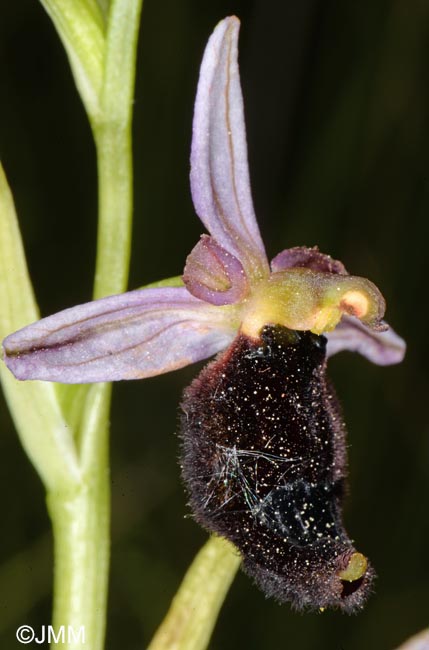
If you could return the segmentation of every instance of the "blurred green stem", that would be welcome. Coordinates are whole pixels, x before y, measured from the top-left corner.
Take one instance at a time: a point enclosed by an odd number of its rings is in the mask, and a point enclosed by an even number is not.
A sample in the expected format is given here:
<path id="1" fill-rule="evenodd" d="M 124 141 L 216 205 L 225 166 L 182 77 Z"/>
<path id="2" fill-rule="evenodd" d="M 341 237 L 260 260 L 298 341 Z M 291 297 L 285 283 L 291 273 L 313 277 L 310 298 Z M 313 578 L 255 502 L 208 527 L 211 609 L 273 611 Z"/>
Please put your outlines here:
<path id="1" fill-rule="evenodd" d="M 239 567 L 241 558 L 237 549 L 225 539 L 213 535 L 197 555 L 183 580 L 181 585 L 172 602 L 171 607 L 149 646 L 147 650 L 203 650 L 207 647 L 221 607 L 231 584 Z"/>

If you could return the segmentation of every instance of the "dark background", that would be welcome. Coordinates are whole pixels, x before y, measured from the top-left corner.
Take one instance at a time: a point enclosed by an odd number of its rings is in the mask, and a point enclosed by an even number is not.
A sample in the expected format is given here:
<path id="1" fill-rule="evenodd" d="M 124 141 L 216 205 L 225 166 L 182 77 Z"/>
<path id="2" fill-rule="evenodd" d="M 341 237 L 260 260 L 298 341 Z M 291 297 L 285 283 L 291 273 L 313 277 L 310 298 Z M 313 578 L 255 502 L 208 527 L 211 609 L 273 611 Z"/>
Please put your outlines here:
<path id="1" fill-rule="evenodd" d="M 349 427 L 350 492 L 345 511 L 346 524 L 359 549 L 370 557 L 378 572 L 376 590 L 362 614 L 351 617 L 334 612 L 301 616 L 265 597 L 240 573 L 226 600 L 210 648 L 330 650 L 390 649 L 427 624 L 429 585 L 427 492 L 428 484 L 427 272 L 429 127 L 429 4 L 422 1 L 319 2 L 307 0 L 255 1 L 145 0 L 140 38 L 134 122 L 135 182 L 135 220 L 130 288 L 182 272 L 184 258 L 203 230 L 192 208 L 188 179 L 192 109 L 200 61 L 207 38 L 219 19 L 234 12 L 242 19 L 241 68 L 247 122 L 251 173 L 257 213 L 270 257 L 289 245 L 316 245 L 341 260 L 352 273 L 369 277 L 381 288 L 388 302 L 388 320 L 408 341 L 407 359 L 401 366 L 379 368 L 347 352 L 329 364 Z M 96 226 L 96 167 L 90 131 L 60 42 L 41 6 L 33 0 L 2 3 L 0 20 L 1 154 L 17 204 L 33 279 L 43 315 L 89 299 L 92 285 Z M 144 648 L 160 621 L 186 569 L 207 535 L 190 519 L 179 475 L 176 434 L 180 394 L 198 370 L 197 366 L 142 382 L 117 384 L 114 391 L 111 439 L 113 509 L 112 518 L 112 556 L 107 650 Z M 0 536 L 0 647 L 16 648 L 15 631 L 19 624 L 41 625 L 50 622 L 51 543 L 42 485 L 23 453 L 2 400 L 0 414 L 0 491 L 2 529 Z"/>

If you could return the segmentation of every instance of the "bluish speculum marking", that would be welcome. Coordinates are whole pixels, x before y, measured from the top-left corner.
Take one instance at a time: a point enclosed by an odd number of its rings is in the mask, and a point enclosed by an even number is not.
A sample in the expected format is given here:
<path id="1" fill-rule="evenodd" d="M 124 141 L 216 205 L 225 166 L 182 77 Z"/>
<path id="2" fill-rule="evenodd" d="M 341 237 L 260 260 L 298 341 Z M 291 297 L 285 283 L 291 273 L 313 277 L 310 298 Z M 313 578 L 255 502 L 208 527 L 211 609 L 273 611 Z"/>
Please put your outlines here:
<path id="1" fill-rule="evenodd" d="M 341 509 L 346 469 L 345 431 L 335 395 L 326 378 L 325 338 L 308 332 L 295 332 L 282 327 L 266 326 L 258 340 L 240 334 L 226 352 L 205 368 L 185 393 L 183 405 L 183 475 L 189 489 L 191 505 L 197 519 L 207 528 L 230 539 L 242 553 L 244 568 L 267 594 L 300 607 L 317 607 L 336 606 L 349 611 L 359 608 L 366 598 L 373 573 L 365 558 L 356 552 L 343 526 Z M 346 591 L 342 575 L 346 575 L 349 584 Z M 358 571 L 349 569 L 359 564 Z"/>
<path id="2" fill-rule="evenodd" d="M 309 484 L 301 479 L 290 484 L 282 485 L 272 489 L 262 502 L 258 516 L 261 523 L 265 525 L 278 535 L 287 539 L 289 543 L 297 547 L 305 547 L 316 543 L 326 538 L 336 540 L 340 539 L 342 531 L 338 526 L 338 516 L 334 506 L 336 498 L 335 493 L 339 486 L 326 483 L 318 484 Z"/>

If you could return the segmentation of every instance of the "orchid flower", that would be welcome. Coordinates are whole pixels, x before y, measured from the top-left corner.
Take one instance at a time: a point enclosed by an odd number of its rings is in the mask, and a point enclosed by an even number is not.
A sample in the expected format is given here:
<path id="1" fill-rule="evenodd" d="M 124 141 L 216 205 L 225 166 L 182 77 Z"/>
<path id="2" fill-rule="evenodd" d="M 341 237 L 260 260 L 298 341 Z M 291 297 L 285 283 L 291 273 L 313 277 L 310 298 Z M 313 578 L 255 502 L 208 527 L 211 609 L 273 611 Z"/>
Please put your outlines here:
<path id="1" fill-rule="evenodd" d="M 309 330 L 318 334 L 325 333 L 328 339 L 328 356 L 345 349 L 355 350 L 379 365 L 397 363 L 403 359 L 404 342 L 381 322 L 385 306 L 379 290 L 368 280 L 348 275 L 343 265 L 313 248 L 292 248 L 279 253 L 269 264 L 254 213 L 249 177 L 243 106 L 237 59 L 239 20 L 231 16 L 220 23 L 209 40 L 202 65 L 195 106 L 191 160 L 191 190 L 196 211 L 210 235 L 203 235 L 188 257 L 183 275 L 184 287 L 165 287 L 136 290 L 67 309 L 21 329 L 4 340 L 4 361 L 18 379 L 38 379 L 68 383 L 81 383 L 143 378 L 171 371 L 209 357 L 226 348 L 240 330 L 256 337 L 264 324 L 277 323 L 294 330 Z"/>
<path id="2" fill-rule="evenodd" d="M 378 288 L 369 280 L 348 274 L 343 264 L 315 248 L 297 247 L 281 251 L 269 264 L 254 212 L 248 169 L 246 138 L 237 49 L 239 20 L 230 16 L 219 23 L 207 44 L 201 68 L 194 113 L 191 159 L 191 188 L 195 210 L 209 233 L 202 236 L 186 260 L 182 286 L 147 288 L 112 296 L 70 308 L 36 322 L 8 336 L 3 343 L 5 363 L 17 378 L 74 383 L 98 382 L 145 378 L 177 369 L 227 350 L 230 358 L 245 347 L 248 358 L 255 358 L 260 348 L 275 340 L 274 329 L 279 327 L 293 335 L 303 332 L 312 345 L 325 346 L 328 357 L 342 350 L 356 351 L 380 366 L 401 362 L 405 351 L 404 341 L 383 322 L 385 302 Z M 337 573 L 343 581 L 360 579 L 366 571 L 366 558 L 353 550 L 349 544 Z M 217 450 L 224 463 L 234 463 L 237 471 L 256 453 L 252 449 L 227 448 L 218 443 Z M 341 595 L 332 596 L 320 592 L 317 606 L 338 605 Z M 270 465 L 286 460 L 265 451 L 258 459 Z M 282 599 L 294 599 L 289 588 L 281 593 L 272 586 L 265 591 Z M 276 508 L 284 502 L 285 496 L 276 493 L 276 506 L 271 495 L 270 513 L 278 515 Z M 186 416 L 196 390 L 195 385 L 185 396 L 184 408 Z M 295 501 L 304 499 L 306 487 L 301 483 Z M 263 587 L 268 579 L 248 570 Z M 325 497 L 318 491 L 317 498 L 321 503 Z M 248 504 L 256 517 L 255 504 Z M 211 530 L 220 531 L 222 527 L 211 526 Z M 276 523 L 284 533 L 285 525 Z M 210 384 L 210 375 L 203 375 Z"/>

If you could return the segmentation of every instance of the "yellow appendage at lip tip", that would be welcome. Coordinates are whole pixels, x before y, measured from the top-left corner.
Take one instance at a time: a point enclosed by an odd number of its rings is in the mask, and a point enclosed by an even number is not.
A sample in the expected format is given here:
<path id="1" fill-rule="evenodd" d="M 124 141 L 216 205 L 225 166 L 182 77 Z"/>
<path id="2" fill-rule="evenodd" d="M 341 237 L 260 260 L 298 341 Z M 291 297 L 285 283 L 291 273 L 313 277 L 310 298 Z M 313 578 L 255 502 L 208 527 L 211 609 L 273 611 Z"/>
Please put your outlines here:
<path id="1" fill-rule="evenodd" d="M 291 268 L 271 275 L 268 279 L 262 281 L 254 288 L 243 306 L 241 331 L 249 337 L 258 338 L 264 325 L 281 325 L 291 330 L 310 331 L 318 335 L 331 331 L 336 327 L 344 314 L 355 316 L 370 327 L 378 324 L 384 315 L 385 301 L 377 287 L 367 279 L 361 277 L 320 272 L 304 268 Z"/>
<path id="2" fill-rule="evenodd" d="M 345 581 L 352 582 L 359 579 L 363 577 L 366 572 L 368 566 L 368 562 L 366 557 L 362 554 L 358 552 L 354 552 L 351 556 L 348 562 L 347 567 L 338 573 L 339 578 Z"/>

